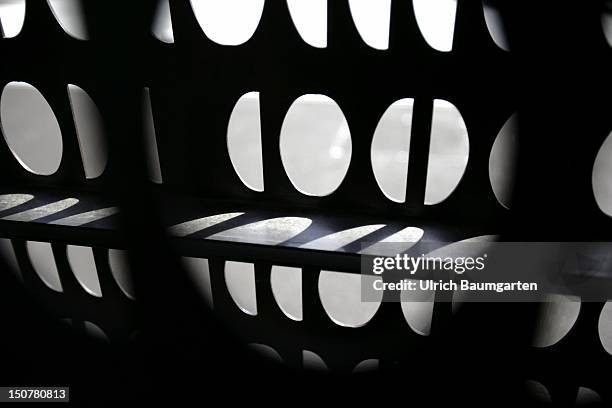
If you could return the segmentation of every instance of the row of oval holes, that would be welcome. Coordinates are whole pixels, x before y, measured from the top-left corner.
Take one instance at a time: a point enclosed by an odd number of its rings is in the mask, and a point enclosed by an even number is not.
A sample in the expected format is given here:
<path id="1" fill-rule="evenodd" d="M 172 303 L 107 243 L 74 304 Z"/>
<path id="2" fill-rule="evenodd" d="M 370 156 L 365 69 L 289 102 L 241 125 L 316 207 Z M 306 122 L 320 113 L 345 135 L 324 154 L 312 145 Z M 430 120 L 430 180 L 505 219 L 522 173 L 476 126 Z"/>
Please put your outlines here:
<path id="1" fill-rule="evenodd" d="M 191 5 L 197 20 L 206 36 L 221 45 L 239 45 L 249 40 L 257 28 L 263 11 L 264 0 L 191 0 Z M 413 0 L 413 6 L 417 24 L 426 42 L 434 49 L 444 52 L 452 50 L 457 0 Z M 364 42 L 373 48 L 383 50 L 388 48 L 391 0 L 349 0 L 349 5 L 356 27 Z M 327 44 L 327 0 L 286 0 L 295 26 L 304 41 L 313 47 L 324 48 Z M 80 0 L 47 0 L 57 20 L 66 33 L 77 39 L 84 40 L 89 39 L 83 16 Z M 0 21 L 6 38 L 16 37 L 21 30 L 25 17 L 25 0 L 13 0 L 0 4 Z M 152 34 L 161 41 L 173 44 L 174 38 L 168 0 L 159 0 L 152 26 Z M 497 46 L 507 51 L 508 46 L 502 22 L 497 9 L 484 0 L 483 2 L 485 21 L 490 35 Z M 602 13 L 602 28 L 606 39 L 612 46 L 612 13 Z"/>
<path id="2" fill-rule="evenodd" d="M 288 110 L 281 130 L 280 143 L 281 157 L 286 173 L 296 189 L 306 195 L 323 196 L 331 194 L 342 182 L 350 165 L 352 145 L 349 126 L 340 107 L 331 99 L 322 95 L 304 95 L 296 100 Z M 22 82 L 11 82 L 4 87 L 0 99 L 0 127 L 8 146 L 17 160 L 27 170 L 38 175 L 51 175 L 59 169 L 63 152 L 62 133 L 53 111 L 41 93 L 32 85 Z M 460 113 L 451 103 L 435 99 L 425 199 L 425 204 L 436 204 L 446 199 L 460 182 L 467 164 L 469 152 L 469 142 L 466 128 Z M 413 99 L 402 99 L 392 104 L 382 116 L 374 133 L 371 152 L 372 169 L 380 188 L 389 199 L 398 202 L 405 201 L 412 118 Z M 238 100 L 228 121 L 227 144 L 229 157 L 238 176 L 246 186 L 256 191 L 264 190 L 259 94 L 251 91 Z M 93 179 L 103 174 L 108 157 L 101 116 L 94 102 L 84 90 L 74 85 L 67 85 L 86 178 Z M 512 168 L 515 139 L 513 116 L 502 128 L 491 151 L 489 170 L 492 187 L 497 198 L 504 206 L 508 206 L 513 173 Z M 149 94 L 146 88 L 144 96 L 146 142 L 151 179 L 160 184 L 162 179 Z"/>
<path id="3" fill-rule="evenodd" d="M 265 0 L 191 0 L 191 5 L 196 18 L 206 36 L 221 45 L 241 45 L 250 39 L 258 27 L 263 11 Z M 424 39 L 432 48 L 444 52 L 452 51 L 457 4 L 457 0 L 413 0 L 413 7 L 418 26 Z M 391 5 L 391 0 L 349 0 L 350 11 L 358 31 L 364 42 L 372 48 L 383 50 L 388 48 Z M 290 15 L 299 34 L 306 43 L 317 48 L 325 48 L 327 44 L 327 0 L 287 0 Z M 83 15 L 80 0 L 47 0 L 54 15 L 65 32 L 76 39 L 85 40 L 89 38 Z M 16 37 L 20 31 L 25 18 L 25 0 L 16 0 L 0 5 L 0 17 L 6 37 Z M 162 42 L 173 43 L 174 37 L 168 0 L 159 0 L 152 26 L 152 34 Z M 483 1 L 486 26 L 495 43 L 505 51 L 508 47 L 500 17 L 496 9 Z"/>
<path id="4" fill-rule="evenodd" d="M 321 270 L 318 286 L 321 302 L 329 318 L 339 326 L 356 328 L 364 326 L 374 317 L 380 306 L 381 297 L 377 301 L 367 302 L 361 300 L 362 275 Z M 537 347 L 549 347 L 561 341 L 571 330 L 579 316 L 581 305 L 580 299 L 551 294 L 549 299 L 542 307 L 533 343 Z M 302 304 L 302 269 L 293 267 L 273 266 L 270 282 L 275 301 L 286 316 L 298 322 L 303 319 Z M 225 279 L 228 291 L 238 307 L 246 314 L 257 316 L 257 304 L 254 265 L 249 263 L 226 261 L 225 266 Z M 429 335 L 433 310 L 434 291 L 408 292 L 402 293 L 401 307 L 406 321 L 412 330 L 423 336 Z M 67 245 L 67 254 L 69 263 L 78 281 L 86 292 L 95 297 L 103 297 L 92 249 L 88 247 Z M 31 264 L 42 281 L 52 290 L 62 292 L 62 286 L 50 243 L 27 241 L 26 246 Z M 184 264 L 194 283 L 212 309 L 213 301 L 208 263 L 207 259 L 184 257 Z M 123 251 L 110 249 L 108 253 L 110 270 L 119 287 L 128 298 L 135 299 L 129 276 L 127 254 Z M 601 312 L 599 323 L 599 337 L 605 350 L 612 355 L 612 302 L 607 302 Z M 11 263 L 15 271 L 19 270 L 11 241 L 6 239 L 0 239 L 0 254 Z M 461 302 L 458 298 L 453 300 L 454 312 L 460 307 Z"/>
<path id="5" fill-rule="evenodd" d="M 304 95 L 293 102 L 286 115 L 281 130 L 280 144 L 281 158 L 288 176 L 297 190 L 307 195 L 322 196 L 330 194 L 340 185 L 348 169 L 351 155 L 351 140 L 349 126 L 340 108 L 332 99 L 322 95 Z M 50 175 L 57 171 L 60 165 L 63 151 L 61 131 L 53 111 L 41 93 L 35 87 L 23 82 L 13 82 L 6 85 L 0 97 L 0 128 L 9 147 L 16 158 L 25 169 L 35 174 Z M 453 104 L 435 99 L 425 195 L 425 204 L 437 204 L 449 196 L 461 180 L 468 161 L 469 141 L 466 127 L 460 113 Z M 380 188 L 389 199 L 398 202 L 405 200 L 411 132 L 413 100 L 407 98 L 395 102 L 384 112 L 374 132 L 371 151 L 372 170 Z M 237 102 L 228 121 L 227 145 L 230 159 L 237 174 L 246 186 L 256 191 L 264 191 L 259 100 L 259 92 L 244 94 Z M 103 174 L 108 157 L 101 116 L 94 102 L 84 90 L 74 85 L 69 85 L 68 90 L 86 177 L 91 180 Z M 500 203 L 509 209 L 514 172 L 516 137 L 516 115 L 512 115 L 502 127 L 493 145 L 489 160 L 489 174 L 493 192 Z M 612 170 L 612 138 L 608 137 L 600 149 L 593 166 L 592 184 L 596 202 L 604 213 L 612 216 L 612 183 L 608 182 Z M 153 122 L 149 90 L 145 89 L 143 94 L 145 134 L 150 177 L 154 182 L 161 183 L 162 177 Z"/>

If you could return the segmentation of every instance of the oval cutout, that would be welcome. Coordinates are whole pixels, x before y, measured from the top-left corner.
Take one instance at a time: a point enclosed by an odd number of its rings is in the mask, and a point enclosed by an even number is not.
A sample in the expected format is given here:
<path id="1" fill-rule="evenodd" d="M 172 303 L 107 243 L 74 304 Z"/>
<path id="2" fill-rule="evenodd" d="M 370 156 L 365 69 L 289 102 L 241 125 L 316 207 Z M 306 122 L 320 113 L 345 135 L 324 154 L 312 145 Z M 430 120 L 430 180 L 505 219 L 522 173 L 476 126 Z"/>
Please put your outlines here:
<path id="1" fill-rule="evenodd" d="M 364 326 L 374 317 L 380 306 L 383 293 L 377 290 L 375 296 L 380 297 L 375 301 L 363 301 L 362 299 L 362 280 L 366 281 L 363 284 L 372 286 L 373 281 L 378 277 L 339 272 L 326 271 L 322 270 L 320 274 L 318 284 L 319 295 L 323 306 L 327 314 L 332 321 L 340 326 L 356 328 Z"/>
<path id="2" fill-rule="evenodd" d="M 263 168 L 259 92 L 249 92 L 241 97 L 235 105 L 232 112 L 228 123 L 227 136 L 227 147 L 231 162 L 235 171 L 243 183 L 252 190 L 260 192 L 264 190 Z"/>
<path id="3" fill-rule="evenodd" d="M 50 243 L 33 241 L 26 241 L 26 249 L 33 269 L 46 286 L 57 292 L 63 292 L 63 290 L 52 248 Z"/>
<path id="4" fill-rule="evenodd" d="M 89 294 L 96 297 L 102 297 L 102 292 L 99 280 L 95 261 L 92 248 L 73 245 L 67 245 L 67 257 L 72 271 L 82 288 Z"/>
<path id="5" fill-rule="evenodd" d="M 78 141 L 86 178 L 93 179 L 102 175 L 105 170 L 108 159 L 108 153 L 102 117 L 98 108 L 95 103 L 87 93 L 81 88 L 75 85 L 69 84 L 68 91 L 77 134 Z"/>
<path id="6" fill-rule="evenodd" d="M 489 34 L 496 45 L 501 49 L 506 51 L 510 50 L 504 26 L 503 20 L 498 9 L 492 1 L 488 0 L 483 0 L 483 5 L 485 21 Z"/>
<path id="7" fill-rule="evenodd" d="M 127 251 L 114 249 L 109 249 L 108 254 L 109 264 L 111 273 L 117 284 L 123 293 L 130 299 L 134 300 L 135 298 L 130 269 L 129 264 L 129 260 Z"/>
<path id="8" fill-rule="evenodd" d="M 608 301 L 602 308 L 598 322 L 598 327 L 599 337 L 602 345 L 606 352 L 612 355 L 612 301 Z"/>
<path id="9" fill-rule="evenodd" d="M 510 208 L 515 178 L 515 166 L 517 161 L 518 127 L 517 115 L 513 114 L 505 123 L 500 130 L 493 144 L 489 158 L 489 177 L 493 192 L 499 203 L 504 207 L 508 209 Z"/>
<path id="10" fill-rule="evenodd" d="M 208 260 L 203 258 L 183 257 L 182 259 L 187 271 L 193 282 L 209 308 L 213 309 L 213 301 L 211 281 Z"/>
<path id="11" fill-rule="evenodd" d="M 356 27 L 363 41 L 369 46 L 375 49 L 382 50 L 388 49 L 389 43 L 389 34 L 391 10 L 391 0 L 349 0 L 349 7 Z"/>
<path id="12" fill-rule="evenodd" d="M 546 301 L 541 304 L 537 319 L 533 342 L 532 343 L 534 347 L 542 348 L 553 346 L 563 339 L 570 331 L 576 322 L 578 318 L 581 306 L 580 298 L 554 294 L 548 295 Z"/>
<path id="13" fill-rule="evenodd" d="M 55 18 L 65 32 L 72 37 L 81 40 L 88 40 L 89 38 L 85 16 L 82 7 L 81 0 L 48 0 L 48 3 L 52 11 Z"/>
<path id="14" fill-rule="evenodd" d="M 2 34 L 4 38 L 12 38 L 17 36 L 21 32 L 25 19 L 25 0 L 12 0 L 0 2 L 0 28 L 1 26 L 0 34 Z"/>
<path id="15" fill-rule="evenodd" d="M 612 184 L 610 181 L 612 177 L 612 132 L 606 138 L 598 152 L 595 159 L 592 174 L 592 186 L 595 199 L 598 206 L 602 212 L 609 216 L 612 216 Z"/>
<path id="16" fill-rule="evenodd" d="M 316 48 L 325 48 L 327 45 L 327 0 L 287 0 L 289 10 L 293 23 L 301 37 L 306 43 Z"/>
<path id="17" fill-rule="evenodd" d="M 159 0 L 153 18 L 151 29 L 152 36 L 165 43 L 174 43 L 174 38 L 169 1 L 170 0 Z"/>
<path id="18" fill-rule="evenodd" d="M 372 168 L 379 187 L 388 199 L 401 203 L 405 202 L 410 145 L 414 98 L 405 98 L 392 103 L 383 114 L 377 125 L 372 139 L 371 156 Z"/>
<path id="19" fill-rule="evenodd" d="M 302 286 L 302 272 L 301 268 L 272 265 L 270 280 L 273 295 L 276 302 L 283 313 L 292 320 L 299 321 L 303 321 Z"/>
<path id="20" fill-rule="evenodd" d="M 466 126 L 462 116 L 457 108 L 451 103 L 445 100 L 435 99 L 433 106 L 431 136 L 425 195 L 425 205 L 434 205 L 443 201 L 451 195 L 461 180 L 467 166 L 469 154 L 469 140 Z"/>
<path id="21" fill-rule="evenodd" d="M 297 98 L 289 108 L 282 124 L 280 139 L 280 149 L 281 159 L 285 170 L 291 182 L 297 190 L 306 195 L 315 196 L 325 196 L 330 194 L 340 186 L 348 170 L 352 151 L 352 145 L 349 127 L 342 111 L 333 99 L 323 95 L 316 95 L 308 94 Z"/>
<path id="22" fill-rule="evenodd" d="M 23 168 L 32 173 L 40 175 L 51 175 L 59 169 L 61 162 L 63 150 L 63 144 L 61 130 L 52 109 L 42 94 L 33 86 L 24 82 L 10 82 L 4 87 L 0 100 L 0 125 L 5 139 L 11 151 Z"/>
<path id="23" fill-rule="evenodd" d="M 195 16 L 204 33 L 208 38 L 217 43 L 223 45 L 236 46 L 244 43 L 250 39 L 256 30 L 261 18 L 265 1 L 263 0 L 190 0 L 191 5 Z"/>
<path id="24" fill-rule="evenodd" d="M 225 279 L 227 288 L 230 295 L 239 309 L 245 313 L 253 316 L 257 316 L 256 286 L 255 279 L 254 265 L 250 263 L 227 261 L 225 264 Z"/>
<path id="25" fill-rule="evenodd" d="M 425 40 L 432 48 L 442 52 L 448 52 L 452 50 L 457 6 L 457 0 L 413 0 L 413 7 L 418 27 Z"/>

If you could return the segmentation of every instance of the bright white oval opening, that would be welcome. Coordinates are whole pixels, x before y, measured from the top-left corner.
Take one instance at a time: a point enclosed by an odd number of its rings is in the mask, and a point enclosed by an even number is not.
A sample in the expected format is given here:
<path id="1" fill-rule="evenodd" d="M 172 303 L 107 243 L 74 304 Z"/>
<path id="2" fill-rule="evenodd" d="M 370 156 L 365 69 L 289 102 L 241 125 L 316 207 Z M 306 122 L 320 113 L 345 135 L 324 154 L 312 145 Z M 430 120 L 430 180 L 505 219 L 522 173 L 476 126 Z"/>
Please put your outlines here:
<path id="1" fill-rule="evenodd" d="M 405 202 L 412 121 L 414 99 L 406 98 L 395 102 L 386 110 L 379 121 L 374 133 L 371 150 L 372 167 L 377 183 L 387 198 L 400 203 Z"/>
<path id="2" fill-rule="evenodd" d="M 256 287 L 255 278 L 254 265 L 250 263 L 227 261 L 225 264 L 225 279 L 228 291 L 237 306 L 245 313 L 253 316 L 257 315 Z"/>
<path id="3" fill-rule="evenodd" d="M 88 179 L 93 179 L 102 175 L 105 170 L 108 159 L 108 153 L 104 131 L 104 127 L 102 117 L 98 108 L 95 103 L 87 93 L 81 88 L 75 85 L 69 84 L 68 89 L 69 96 L 77 133 L 77 137 L 82 158 L 86 177 Z"/>
<path id="4" fill-rule="evenodd" d="M 541 348 L 552 346 L 562 340 L 571 330 L 578 318 L 581 306 L 579 298 L 560 295 L 549 295 L 547 301 L 541 304 L 539 313 L 537 319 L 533 342 L 533 346 Z"/>
<path id="5" fill-rule="evenodd" d="M 244 43 L 250 39 L 256 30 L 261 18 L 265 1 L 263 0 L 191 0 L 191 5 L 195 16 L 200 26 L 208 38 L 217 43 L 223 45 L 239 45 Z"/>
<path id="6" fill-rule="evenodd" d="M 493 144 L 489 159 L 489 178 L 495 196 L 500 204 L 506 208 L 510 208 L 510 204 L 514 185 L 514 181 L 518 139 L 517 126 L 517 115 L 515 114 L 508 119 L 499 132 Z"/>
<path id="7" fill-rule="evenodd" d="M 47 0 L 56 19 L 64 31 L 71 36 L 80 40 L 88 40 L 89 38 L 84 14 L 81 3 L 81 0 Z"/>
<path id="8" fill-rule="evenodd" d="M 5 86 L 0 98 L 0 125 L 5 139 L 11 151 L 20 164 L 29 172 L 41 175 L 50 175 L 56 172 L 61 164 L 63 145 L 61 131 L 53 111 L 44 97 L 35 87 L 24 82 L 11 82 Z"/>
<path id="9" fill-rule="evenodd" d="M 34 270 L 46 286 L 55 291 L 62 292 L 63 290 L 52 249 L 51 244 L 45 242 L 27 241 L 26 244 L 27 253 Z"/>
<path id="10" fill-rule="evenodd" d="M 418 26 L 426 42 L 433 48 L 439 51 L 448 52 L 452 50 L 454 33 L 457 4 L 457 0 L 413 0 L 413 7 Z"/>
<path id="11" fill-rule="evenodd" d="M 92 249 L 93 248 L 73 245 L 67 245 L 67 255 L 70 266 L 77 280 L 86 292 L 95 297 L 102 297 L 102 293 L 99 281 L 94 257 Z"/>
<path id="12" fill-rule="evenodd" d="M 154 15 L 151 30 L 154 37 L 165 43 L 174 43 L 174 38 L 169 1 L 170 0 L 159 0 Z"/>
<path id="13" fill-rule="evenodd" d="M 260 192 L 264 190 L 263 165 L 260 113 L 259 92 L 249 92 L 241 97 L 237 102 L 233 109 L 228 123 L 227 138 L 227 145 L 230 159 L 234 169 L 243 183 L 252 190 Z"/>
<path id="14" fill-rule="evenodd" d="M 0 24 L 2 28 L 3 38 L 12 38 L 17 36 L 20 32 L 23 26 L 25 18 L 25 0 L 5 0 L 0 3 Z"/>
<path id="15" fill-rule="evenodd" d="M 602 212 L 609 216 L 612 216 L 612 133 L 610 133 L 605 140 L 596 156 L 592 173 L 592 186 L 595 199 L 597 204 Z"/>
<path id="16" fill-rule="evenodd" d="M 391 0 L 349 0 L 350 9 L 354 22 L 361 37 L 366 44 L 375 49 L 384 50 L 388 49 L 391 7 Z"/>
<path id="17" fill-rule="evenodd" d="M 298 32 L 303 40 L 308 44 L 317 48 L 325 48 L 327 45 L 327 0 L 287 0 L 288 6 L 292 20 Z"/>
<path id="18" fill-rule="evenodd" d="M 378 277 L 356 274 L 327 271 L 321 271 L 318 284 L 319 293 L 322 304 L 327 314 L 334 323 L 344 327 L 361 327 L 368 323 L 374 316 L 379 309 L 382 298 L 382 291 L 376 291 L 377 300 L 366 302 L 362 300 L 362 285 L 367 285 L 372 286 L 373 282 Z"/>
<path id="19" fill-rule="evenodd" d="M 335 101 L 325 95 L 302 95 L 293 102 L 286 115 L 281 129 L 280 142 L 281 159 L 285 170 L 294 187 L 303 194 L 313 196 L 322 196 L 329 195 L 339 187 L 347 173 L 351 158 L 352 150 L 351 136 L 348 124 L 342 111 Z"/>
<path id="20" fill-rule="evenodd" d="M 461 114 L 455 106 L 447 101 L 436 99 L 433 106 L 431 137 L 425 194 L 425 205 L 431 205 L 438 204 L 450 196 L 459 183 L 465 171 L 468 162 L 469 152 L 469 140 L 466 126 Z"/>
<path id="21" fill-rule="evenodd" d="M 302 292 L 302 270 L 299 268 L 273 265 L 270 276 L 272 292 L 275 300 L 279 307 L 286 316 L 295 321 L 301 321 L 303 317 Z"/>

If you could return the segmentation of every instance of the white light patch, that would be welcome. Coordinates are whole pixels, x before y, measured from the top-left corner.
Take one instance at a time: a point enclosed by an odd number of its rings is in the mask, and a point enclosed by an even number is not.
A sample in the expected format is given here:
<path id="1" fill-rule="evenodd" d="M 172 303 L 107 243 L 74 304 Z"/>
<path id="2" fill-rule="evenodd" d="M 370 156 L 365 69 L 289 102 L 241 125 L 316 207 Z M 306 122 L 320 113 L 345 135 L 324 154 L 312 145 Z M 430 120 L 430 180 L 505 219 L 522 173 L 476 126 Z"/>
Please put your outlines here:
<path id="1" fill-rule="evenodd" d="M 301 217 L 280 217 L 256 222 L 223 231 L 208 237 L 208 239 L 215 240 L 270 245 L 277 245 L 292 238 L 302 232 L 309 227 L 312 222 L 310 219 Z"/>
<path id="2" fill-rule="evenodd" d="M 169 228 L 169 233 L 174 236 L 180 237 L 184 237 L 226 221 L 244 214 L 245 213 L 240 212 L 228 213 L 214 215 L 192 220 L 173 226 Z"/>
<path id="3" fill-rule="evenodd" d="M 52 215 L 76 205 L 80 201 L 77 199 L 69 198 L 63 200 L 14 214 L 2 218 L 3 220 L 12 221 L 31 222 L 47 216 Z"/>

